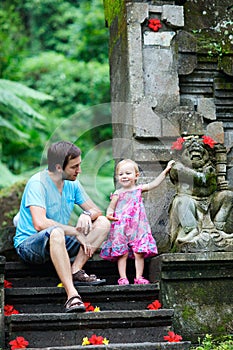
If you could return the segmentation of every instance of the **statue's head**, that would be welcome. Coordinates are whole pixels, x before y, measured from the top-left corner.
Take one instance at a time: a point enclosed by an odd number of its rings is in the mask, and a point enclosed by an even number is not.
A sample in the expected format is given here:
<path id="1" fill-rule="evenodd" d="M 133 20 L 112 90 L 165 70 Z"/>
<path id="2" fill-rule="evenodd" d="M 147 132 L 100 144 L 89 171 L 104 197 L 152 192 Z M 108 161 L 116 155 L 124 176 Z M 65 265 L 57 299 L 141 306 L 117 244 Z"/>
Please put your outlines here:
<path id="1" fill-rule="evenodd" d="M 173 143 L 172 149 L 178 150 L 180 155 L 181 161 L 188 166 L 194 168 L 198 168 L 202 167 L 209 162 L 212 151 L 216 143 L 213 139 L 208 136 L 203 136 L 201 137 L 197 135 L 191 135 L 189 136 L 181 137 L 177 139 L 177 141 Z"/>
<path id="2" fill-rule="evenodd" d="M 190 136 L 192 137 L 184 138 L 185 140 L 183 144 L 183 151 L 181 157 L 183 162 L 187 164 L 188 165 L 192 165 L 193 168 L 199 168 L 199 167 L 204 165 L 205 163 L 209 161 L 209 154 L 208 150 L 204 147 L 203 140 L 198 137 L 194 136 Z"/>

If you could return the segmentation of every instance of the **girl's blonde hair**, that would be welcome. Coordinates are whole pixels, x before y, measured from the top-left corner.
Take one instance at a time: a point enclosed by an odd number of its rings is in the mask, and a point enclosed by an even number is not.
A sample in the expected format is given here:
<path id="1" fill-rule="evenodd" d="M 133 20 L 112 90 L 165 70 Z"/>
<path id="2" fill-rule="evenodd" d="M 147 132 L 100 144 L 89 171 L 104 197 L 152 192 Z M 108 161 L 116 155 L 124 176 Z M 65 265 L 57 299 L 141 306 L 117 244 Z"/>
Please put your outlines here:
<path id="1" fill-rule="evenodd" d="M 139 174 L 139 168 L 136 162 L 130 159 L 124 159 L 122 160 L 117 164 L 116 169 L 116 174 L 118 174 L 119 170 L 119 168 L 123 165 L 127 164 L 128 163 L 132 164 L 134 167 L 135 173 L 138 174 Z"/>

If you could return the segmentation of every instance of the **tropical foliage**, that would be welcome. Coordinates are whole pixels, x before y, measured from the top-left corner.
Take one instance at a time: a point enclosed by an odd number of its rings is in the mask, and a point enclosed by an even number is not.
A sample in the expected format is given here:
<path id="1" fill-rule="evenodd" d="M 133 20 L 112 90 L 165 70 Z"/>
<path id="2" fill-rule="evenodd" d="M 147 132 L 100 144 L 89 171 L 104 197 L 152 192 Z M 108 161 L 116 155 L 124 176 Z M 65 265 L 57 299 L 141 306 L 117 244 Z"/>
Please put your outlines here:
<path id="1" fill-rule="evenodd" d="M 50 96 L 36 91 L 18 83 L 3 79 L 0 79 L 0 145 L 2 149 L 2 160 L 4 163 L 4 154 L 3 150 L 9 148 L 14 156 L 15 154 L 15 150 L 20 151 L 21 146 L 24 147 L 30 148 L 31 140 L 31 136 L 40 138 L 40 133 L 43 129 L 45 122 L 45 117 L 33 109 L 24 99 L 30 98 L 40 100 L 38 101 L 53 100 Z M 9 157 L 7 163 L 8 167 L 1 162 L 0 167 L 2 176 L 1 177 L 0 185 L 8 184 L 14 181 L 15 177 L 7 167 L 11 168 L 10 158 Z"/>
<path id="2" fill-rule="evenodd" d="M 40 166 L 43 161 L 43 151 L 47 142 L 63 138 L 68 139 L 79 144 L 84 154 L 94 148 L 111 139 L 109 76 L 108 53 L 108 30 L 105 26 L 102 0 L 3 0 L 0 5 L 0 43 L 1 47 L 0 58 L 0 133 L 1 171 L 4 167 L 5 178 L 1 178 L 0 187 L 15 181 L 17 177 Z"/>
<path id="3" fill-rule="evenodd" d="M 222 336 L 222 337 L 218 339 L 214 339 L 214 337 L 210 334 L 206 334 L 206 336 L 202 339 L 203 340 L 199 339 L 199 345 L 195 347 L 192 347 L 191 350 L 232 350 L 233 348 L 233 340 L 232 336 Z"/>

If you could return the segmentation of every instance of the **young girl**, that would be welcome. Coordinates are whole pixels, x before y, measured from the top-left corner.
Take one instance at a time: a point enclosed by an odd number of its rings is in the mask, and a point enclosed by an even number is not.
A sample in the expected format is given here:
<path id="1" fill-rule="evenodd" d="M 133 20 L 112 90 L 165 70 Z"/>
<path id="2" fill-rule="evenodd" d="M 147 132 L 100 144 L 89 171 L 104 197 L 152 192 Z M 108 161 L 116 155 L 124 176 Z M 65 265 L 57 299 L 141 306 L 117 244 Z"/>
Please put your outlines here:
<path id="1" fill-rule="evenodd" d="M 147 284 L 150 282 L 143 277 L 144 263 L 144 258 L 150 257 L 157 254 L 157 248 L 156 243 L 152 235 L 149 223 L 146 214 L 141 193 L 145 191 L 149 191 L 160 185 L 173 165 L 174 161 L 169 161 L 166 168 L 151 182 L 147 184 L 135 185 L 139 176 L 139 169 L 137 164 L 128 158 L 119 162 L 116 168 L 116 176 L 121 188 L 115 191 L 111 196 L 111 201 L 107 209 L 106 215 L 109 220 L 113 221 L 107 241 L 103 244 L 100 256 L 104 259 L 112 261 L 117 261 L 119 274 L 118 285 L 124 285 L 129 284 L 126 274 L 126 268 L 127 258 L 135 258 L 136 277 L 133 284 Z"/>

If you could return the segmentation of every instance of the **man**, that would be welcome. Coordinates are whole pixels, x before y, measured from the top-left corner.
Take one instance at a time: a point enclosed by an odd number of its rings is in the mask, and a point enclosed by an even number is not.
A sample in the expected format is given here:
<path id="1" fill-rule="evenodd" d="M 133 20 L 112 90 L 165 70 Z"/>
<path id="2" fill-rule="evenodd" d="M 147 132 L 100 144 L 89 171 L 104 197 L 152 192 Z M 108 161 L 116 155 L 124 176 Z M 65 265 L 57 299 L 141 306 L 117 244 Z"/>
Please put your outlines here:
<path id="1" fill-rule="evenodd" d="M 70 142 L 62 141 L 53 144 L 49 147 L 47 155 L 48 169 L 42 171 L 31 177 L 25 188 L 22 198 L 16 232 L 14 239 L 14 245 L 19 256 L 26 262 L 40 264 L 45 262 L 51 260 L 62 283 L 67 293 L 67 300 L 65 304 L 65 312 L 74 312 L 85 311 L 85 307 L 80 296 L 75 288 L 75 284 L 94 285 L 100 284 L 105 282 L 105 280 L 100 280 L 94 275 L 88 276 L 82 269 L 84 265 L 106 238 L 110 225 L 109 221 L 102 214 L 100 210 L 87 195 L 77 180 L 78 173 L 81 173 L 81 153 L 80 149 Z M 79 205 L 83 210 L 78 219 L 76 227 L 68 225 L 70 217 L 74 204 Z M 70 257 L 75 257 L 71 266 Z"/>

